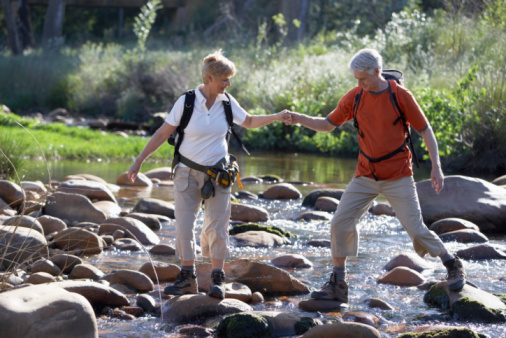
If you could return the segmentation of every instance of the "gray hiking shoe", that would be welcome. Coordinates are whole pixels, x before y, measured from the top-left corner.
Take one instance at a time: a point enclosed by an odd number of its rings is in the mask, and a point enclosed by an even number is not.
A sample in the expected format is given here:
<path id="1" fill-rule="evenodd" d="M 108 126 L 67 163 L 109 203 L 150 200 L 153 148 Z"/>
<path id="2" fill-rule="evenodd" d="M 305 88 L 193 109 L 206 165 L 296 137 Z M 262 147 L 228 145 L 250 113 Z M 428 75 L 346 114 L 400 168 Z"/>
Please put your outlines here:
<path id="1" fill-rule="evenodd" d="M 344 303 L 348 303 L 348 285 L 346 281 L 342 279 L 336 282 L 336 277 L 334 273 L 332 273 L 329 282 L 325 283 L 323 287 L 320 290 L 311 292 L 311 298 L 319 300 L 333 300 L 338 301 Z"/>
<path id="2" fill-rule="evenodd" d="M 461 260 L 457 256 L 455 258 L 443 263 L 446 268 L 448 272 L 447 277 L 447 286 L 450 291 L 457 291 L 461 290 L 466 283 L 466 274 Z"/>
<path id="3" fill-rule="evenodd" d="M 185 270 L 181 270 L 178 275 L 174 284 L 169 286 L 165 287 L 164 292 L 166 294 L 178 295 L 191 294 L 197 294 L 198 292 L 197 279 L 195 274 L 191 271 Z"/>
<path id="4" fill-rule="evenodd" d="M 211 285 L 210 290 L 207 296 L 223 299 L 225 298 L 225 275 L 223 271 L 216 271 L 211 273 Z"/>

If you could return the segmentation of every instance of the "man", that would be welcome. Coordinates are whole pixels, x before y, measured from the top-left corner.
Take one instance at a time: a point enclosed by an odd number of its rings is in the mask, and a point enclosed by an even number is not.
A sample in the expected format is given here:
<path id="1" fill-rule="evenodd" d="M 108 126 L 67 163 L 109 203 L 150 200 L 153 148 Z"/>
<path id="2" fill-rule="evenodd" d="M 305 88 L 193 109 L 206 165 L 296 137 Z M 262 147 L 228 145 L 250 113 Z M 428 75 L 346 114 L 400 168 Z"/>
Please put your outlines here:
<path id="1" fill-rule="evenodd" d="M 330 132 L 347 121 L 353 119 L 358 130 L 360 151 L 355 175 L 349 184 L 331 221 L 331 251 L 333 259 L 333 271 L 328 282 L 320 290 L 312 292 L 311 297 L 315 299 L 337 300 L 344 303 L 348 303 L 348 285 L 346 281 L 346 256 L 357 256 L 358 252 L 359 234 L 357 228 L 358 221 L 365 213 L 378 195 L 383 194 L 391 204 L 400 222 L 412 240 L 415 251 L 422 257 L 427 253 L 440 257 L 448 272 L 447 280 L 448 288 L 452 291 L 458 291 L 464 286 L 466 277 L 462 262 L 447 251 L 438 236 L 428 229 L 423 222 L 411 166 L 411 153 L 407 144 L 407 130 L 410 125 L 421 134 L 427 147 L 432 163 L 431 179 L 433 188 L 437 194 L 442 190 L 444 181 L 436 139 L 428 121 L 410 92 L 392 80 L 386 80 L 382 75 L 382 57 L 375 49 L 362 49 L 354 56 L 349 65 L 350 70 L 358 82 L 358 86 L 343 96 L 338 105 L 326 118 L 309 116 L 293 112 L 284 119 L 286 124 L 300 124 L 316 131 Z M 407 128 L 401 119 L 392 95 L 394 93 L 400 109 L 404 114 Z"/>

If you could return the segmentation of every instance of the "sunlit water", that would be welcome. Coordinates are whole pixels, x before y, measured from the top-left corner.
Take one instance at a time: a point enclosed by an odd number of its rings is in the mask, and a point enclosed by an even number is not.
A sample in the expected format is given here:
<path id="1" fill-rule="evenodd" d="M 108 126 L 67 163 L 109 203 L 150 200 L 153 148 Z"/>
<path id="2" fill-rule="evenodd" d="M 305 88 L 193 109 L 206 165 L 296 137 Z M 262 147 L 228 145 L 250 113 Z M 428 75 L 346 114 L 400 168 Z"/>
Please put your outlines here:
<path id="1" fill-rule="evenodd" d="M 400 253 L 414 252 L 410 239 L 395 217 L 375 216 L 369 214 L 360 219 L 360 251 L 358 257 L 348 259 L 347 265 L 350 288 L 350 308 L 345 311 L 363 311 L 374 314 L 384 320 L 380 329 L 384 337 L 394 337 L 398 335 L 394 328 L 396 324 L 403 324 L 409 327 L 417 325 L 440 324 L 463 326 L 494 337 L 506 337 L 506 324 L 473 324 L 457 322 L 448 316 L 435 316 L 443 312 L 426 305 L 422 300 L 425 292 L 414 287 L 408 288 L 376 283 L 376 279 L 386 271 L 382 269 L 387 262 Z M 287 270 L 294 276 L 304 281 L 311 287 L 318 288 L 328 280 L 332 265 L 330 249 L 305 246 L 308 240 L 329 239 L 330 230 L 328 221 L 293 222 L 293 218 L 307 209 L 301 207 L 302 199 L 293 201 L 270 201 L 260 199 L 246 202 L 269 210 L 271 220 L 264 224 L 282 227 L 297 235 L 290 245 L 270 249 L 239 248 L 231 247 L 232 258 L 253 258 L 268 263 L 275 257 L 289 253 L 301 254 L 311 260 L 314 265 L 312 269 Z M 296 185 L 303 195 L 321 187 L 344 188 L 353 175 L 356 159 L 345 160 L 308 155 L 262 154 L 248 157 L 239 156 L 242 176 L 269 174 L 277 175 L 290 182 L 312 182 L 312 184 Z M 97 320 L 101 337 L 160 337 L 174 335 L 176 329 L 173 325 L 165 323 L 159 318 L 145 317 L 130 321 L 106 318 Z M 502 260 L 464 261 L 469 280 L 487 292 L 499 294 L 506 294 L 506 282 L 499 279 L 506 276 L 506 261 Z M 114 184 L 117 176 L 128 169 L 130 163 L 76 162 L 49 163 L 52 179 L 61 180 L 67 175 L 81 173 L 95 174 Z M 107 251 L 98 256 L 89 257 L 88 261 L 105 272 L 123 268 L 136 270 L 150 259 L 146 253 Z M 135 188 L 121 188 L 114 192 L 124 210 L 133 207 L 139 199 L 148 196 L 168 200 L 173 198 L 172 187 L 154 187 L 150 190 Z M 299 301 L 307 299 L 308 295 L 292 296 L 289 300 L 272 298 L 265 304 L 254 306 L 255 310 L 271 310 L 293 312 L 316 318 L 316 313 L 303 312 L 296 305 Z M 425 257 L 432 265 L 432 269 L 422 272 L 427 279 L 442 280 L 445 276 L 444 268 L 437 258 Z M 399 310 L 394 311 L 372 310 L 361 302 L 372 297 L 383 299 Z M 175 235 L 173 221 L 163 225 L 163 229 L 157 232 L 163 243 L 173 244 Z M 25 180 L 47 180 L 47 170 L 41 164 L 35 171 L 26 173 Z M 244 189 L 259 194 L 270 186 L 265 184 L 245 185 Z M 446 243 L 447 249 L 455 251 L 468 247 L 473 244 Z M 179 264 L 177 257 L 165 257 L 155 256 L 153 260 Z M 489 243 L 504 246 L 506 235 L 492 237 Z M 414 177 L 417 181 L 428 178 L 428 170 L 417 170 Z M 148 163 L 143 166 L 143 171 L 168 164 L 162 163 Z M 422 314 L 431 315 L 434 319 L 427 322 L 414 318 Z M 202 218 L 200 213 L 197 225 L 197 233 L 201 230 Z M 323 318 L 331 319 L 333 315 L 323 314 Z M 207 258 L 200 258 L 198 262 L 208 262 Z"/>

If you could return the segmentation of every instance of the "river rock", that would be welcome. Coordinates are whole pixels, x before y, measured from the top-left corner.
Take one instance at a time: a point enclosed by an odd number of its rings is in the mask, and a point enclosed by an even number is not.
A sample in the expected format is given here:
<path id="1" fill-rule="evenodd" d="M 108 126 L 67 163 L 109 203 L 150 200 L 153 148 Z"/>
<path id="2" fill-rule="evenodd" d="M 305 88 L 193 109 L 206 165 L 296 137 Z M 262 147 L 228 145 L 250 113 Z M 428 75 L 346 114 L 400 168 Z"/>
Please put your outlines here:
<path id="1" fill-rule="evenodd" d="M 296 222 L 301 221 L 309 221 L 313 220 L 320 221 L 327 221 L 331 220 L 333 216 L 330 214 L 326 212 L 320 211 L 307 211 L 302 213 L 292 220 Z"/>
<path id="2" fill-rule="evenodd" d="M 252 337 L 269 337 L 273 335 L 270 329 L 267 319 L 260 315 L 252 312 L 248 313 L 235 313 L 224 318 L 219 324 L 216 330 L 217 337 Z"/>
<path id="3" fill-rule="evenodd" d="M 433 338 L 473 338 L 477 337 L 482 338 L 487 338 L 490 336 L 477 333 L 467 328 L 463 327 L 454 327 L 447 325 L 436 325 L 434 326 L 429 326 L 417 327 L 413 328 L 412 332 L 408 332 L 398 335 L 397 338 L 424 338 L 428 337 Z"/>
<path id="4" fill-rule="evenodd" d="M 368 307 L 373 308 L 379 308 L 383 310 L 396 310 L 396 308 L 386 302 L 385 301 L 378 298 L 370 298 L 365 300 L 362 302 L 368 306 Z"/>
<path id="5" fill-rule="evenodd" d="M 254 292 L 258 291 L 265 295 L 291 295 L 306 294 L 310 292 L 307 286 L 284 270 L 252 259 L 240 259 L 225 263 L 225 268 L 226 282 L 238 282 L 246 285 Z M 211 270 L 211 264 L 208 263 L 196 265 L 199 290 L 209 290 Z"/>
<path id="6" fill-rule="evenodd" d="M 158 307 L 155 299 L 149 295 L 147 294 L 141 294 L 136 297 L 136 304 L 140 307 L 145 311 L 148 312 L 154 312 L 156 311 Z"/>
<path id="7" fill-rule="evenodd" d="M 307 246 L 320 247 L 330 248 L 331 247 L 331 243 L 330 240 L 311 240 L 313 241 L 308 241 L 306 244 Z"/>
<path id="8" fill-rule="evenodd" d="M 145 274 L 141 272 L 132 270 L 122 269 L 114 272 L 103 277 L 102 279 L 107 281 L 111 284 L 126 284 L 136 289 L 139 293 L 143 293 L 151 291 L 154 289 L 154 285 L 151 279 Z"/>
<path id="9" fill-rule="evenodd" d="M 371 208 L 370 207 L 369 211 L 371 214 L 379 216 L 383 215 L 395 217 L 395 212 L 394 210 L 388 202 L 375 202 Z"/>
<path id="10" fill-rule="evenodd" d="M 83 263 L 85 264 L 79 264 L 75 265 L 71 272 L 70 271 L 69 277 L 73 279 L 84 279 L 99 280 L 106 275 L 105 274 L 105 273 L 98 268 L 90 264 Z"/>
<path id="11" fill-rule="evenodd" d="M 234 196 L 239 199 L 252 200 L 258 200 L 258 195 L 248 191 L 243 190 L 235 193 Z"/>
<path id="12" fill-rule="evenodd" d="M 125 216 L 128 217 L 133 218 L 138 220 L 142 222 L 148 226 L 151 230 L 160 230 L 162 227 L 161 223 L 158 217 L 154 215 L 145 213 L 130 213 Z"/>
<path id="13" fill-rule="evenodd" d="M 119 238 L 121 239 L 114 240 L 113 244 L 116 249 L 120 251 L 130 251 L 135 252 L 142 251 L 144 248 L 139 242 L 134 239 L 130 238 Z"/>
<path id="14" fill-rule="evenodd" d="M 104 222 L 106 220 L 106 216 L 103 212 L 93 205 L 91 201 L 86 196 L 82 195 L 57 192 L 49 196 L 43 212 L 47 215 L 59 218 L 67 224 L 71 223 L 90 222 L 99 224 Z"/>
<path id="15" fill-rule="evenodd" d="M 264 303 L 265 300 L 263 296 L 260 292 L 257 291 L 252 293 L 251 298 L 249 303 L 253 305 Z"/>
<path id="16" fill-rule="evenodd" d="M 48 273 L 53 276 L 57 276 L 61 274 L 62 272 L 60 268 L 55 264 L 52 261 L 44 259 L 40 259 L 30 265 L 29 269 L 31 273 L 41 272 L 45 272 Z"/>
<path id="17" fill-rule="evenodd" d="M 95 315 L 92 307 L 88 301 L 80 295 L 66 291 L 56 286 L 52 285 L 34 285 L 2 293 L 0 300 L 0 325 L 3 337 L 73 337 L 77 338 L 98 337 L 98 330 Z"/>
<path id="18" fill-rule="evenodd" d="M 24 202 L 25 196 L 24 192 L 20 186 L 10 181 L 6 180 L 0 180 L 0 198 L 4 200 L 7 204 L 13 208 L 17 208 L 19 206 Z"/>
<path id="19" fill-rule="evenodd" d="M 396 267 L 403 266 L 414 270 L 418 272 L 422 272 L 424 270 L 432 268 L 431 264 L 426 260 L 414 253 L 403 253 L 396 256 L 389 261 L 384 267 L 385 270 L 390 271 Z"/>
<path id="20" fill-rule="evenodd" d="M 62 182 L 56 191 L 60 192 L 78 194 L 83 195 L 89 198 L 92 202 L 99 201 L 109 201 L 113 202 L 117 204 L 116 199 L 113 194 L 106 185 L 93 181 L 70 180 Z"/>
<path id="21" fill-rule="evenodd" d="M 93 205 L 104 213 L 107 219 L 109 218 L 113 218 L 117 217 L 121 215 L 122 211 L 121 207 L 116 203 L 111 201 L 107 201 L 105 200 L 103 201 L 98 201 L 93 203 Z"/>
<path id="22" fill-rule="evenodd" d="M 55 276 L 54 276 L 49 273 L 40 271 L 31 274 L 25 279 L 25 283 L 30 284 L 38 285 L 39 284 L 47 284 L 52 282 L 56 280 Z"/>
<path id="23" fill-rule="evenodd" d="M 291 243 L 288 239 L 279 236 L 275 234 L 262 231 L 248 231 L 236 235 L 230 236 L 230 241 L 233 246 L 240 247 L 251 247 L 260 248 L 264 247 L 266 248 L 275 247 Z"/>
<path id="24" fill-rule="evenodd" d="M 16 215 L 16 211 L 14 211 L 1 197 L 0 199 L 0 215 L 1 219 L 0 220 L 0 224 L 3 224 L 3 220 L 4 220 L 3 216 L 7 216 L 11 217 L 15 215 Z"/>
<path id="25" fill-rule="evenodd" d="M 174 264 L 167 263 L 165 262 L 156 261 L 152 262 L 145 262 L 138 271 L 146 275 L 154 282 L 158 284 L 164 282 L 174 281 L 181 270 L 180 267 Z"/>
<path id="26" fill-rule="evenodd" d="M 70 228 L 62 231 L 56 234 L 54 238 L 55 245 L 60 249 L 68 251 L 76 250 L 81 251 L 83 255 L 88 255 L 99 254 L 103 251 L 104 245 L 102 240 L 99 236 L 92 232 L 85 229 L 77 228 Z"/>
<path id="27" fill-rule="evenodd" d="M 315 210 L 320 211 L 331 212 L 335 212 L 339 204 L 339 200 L 335 198 L 326 196 L 322 196 L 317 199 L 314 206 Z"/>
<path id="28" fill-rule="evenodd" d="M 306 332 L 311 328 L 318 325 L 321 325 L 321 322 L 312 318 L 302 316 L 298 314 L 294 313 L 281 312 L 273 311 L 256 311 L 252 313 L 258 314 L 267 319 L 269 326 L 273 336 L 280 337 L 293 336 L 300 335 Z"/>
<path id="29" fill-rule="evenodd" d="M 457 218 L 445 218 L 447 219 L 442 219 L 435 222 L 428 228 L 433 231 L 439 235 L 450 232 L 460 230 L 471 230 L 480 231 L 479 227 L 473 223 L 463 219 Z"/>
<path id="30" fill-rule="evenodd" d="M 231 298 L 239 300 L 249 304 L 250 301 L 252 296 L 252 292 L 250 288 L 247 286 L 241 283 L 234 282 L 232 283 L 226 283 L 225 286 L 225 291 L 226 298 Z"/>
<path id="31" fill-rule="evenodd" d="M 337 301 L 331 300 L 319 300 L 310 298 L 310 299 L 300 301 L 298 306 L 301 310 L 309 312 L 329 312 L 340 311 L 340 310 L 348 307 L 348 304 Z"/>
<path id="32" fill-rule="evenodd" d="M 506 175 L 505 175 L 498 177 L 492 181 L 493 184 L 501 186 L 504 185 L 506 185 Z"/>
<path id="33" fill-rule="evenodd" d="M 77 174 L 71 175 L 65 177 L 63 181 L 67 181 L 78 178 L 88 181 L 91 181 L 100 183 L 106 186 L 108 185 L 108 182 L 103 179 L 102 178 L 95 175 L 82 173 Z"/>
<path id="34" fill-rule="evenodd" d="M 39 232 L 26 228 L 20 227 L 6 226 L 0 225 L 0 246 L 3 255 L 5 253 L 3 265 L 8 266 L 11 262 L 15 263 L 32 262 L 44 257 L 48 257 L 49 252 L 48 251 L 47 242 L 44 236 Z"/>
<path id="35" fill-rule="evenodd" d="M 482 244 L 474 246 L 468 248 L 457 251 L 457 256 L 463 259 L 474 260 L 502 259 L 506 259 L 506 251 L 504 248 L 500 248 L 490 244 Z"/>
<path id="36" fill-rule="evenodd" d="M 440 282 L 431 287 L 424 297 L 424 302 L 441 308 L 445 310 L 450 309 L 457 315 L 458 320 L 467 320 L 475 322 L 506 322 L 506 317 L 504 313 L 506 306 L 498 297 L 487 292 L 467 284 L 460 291 L 454 292 L 449 291 L 446 282 Z"/>
<path id="37" fill-rule="evenodd" d="M 55 232 L 59 232 L 67 228 L 67 225 L 61 219 L 54 217 L 46 215 L 44 215 L 39 217 L 38 216 L 37 220 L 41 225 L 45 234 L 49 234 Z"/>
<path id="38" fill-rule="evenodd" d="M 70 292 L 76 293 L 82 295 L 94 306 L 101 307 L 105 306 L 118 307 L 130 305 L 130 301 L 121 293 L 114 289 L 99 282 L 87 281 L 61 281 L 63 282 L 53 283 L 55 285 Z"/>
<path id="39" fill-rule="evenodd" d="M 425 224 L 429 225 L 440 219 L 454 217 L 465 219 L 479 226 L 482 232 L 506 232 L 506 200 L 506 190 L 496 185 L 477 178 L 461 176 L 449 176 L 445 178 L 445 188 L 438 194 L 435 193 L 430 180 L 421 181 L 416 184 L 417 192 L 419 197 L 422 214 Z"/>
<path id="40" fill-rule="evenodd" d="M 172 172 L 172 168 L 170 167 L 159 167 L 161 168 L 156 168 L 148 171 L 143 174 L 150 179 L 154 179 L 155 178 L 164 181 L 172 180 L 173 175 Z"/>
<path id="41" fill-rule="evenodd" d="M 164 322 L 165 321 L 176 324 L 181 324 L 191 322 L 203 322 L 206 318 L 241 312 L 248 312 L 253 310 L 248 304 L 235 299 L 225 299 L 221 300 L 217 298 L 199 294 L 197 295 L 186 295 L 174 297 L 166 302 L 162 309 Z"/>
<path id="42" fill-rule="evenodd" d="M 21 188 L 26 192 L 30 191 L 36 193 L 40 195 L 46 195 L 47 193 L 47 189 L 41 181 L 21 181 Z"/>
<path id="43" fill-rule="evenodd" d="M 155 255 L 168 256 L 172 256 L 176 254 L 176 252 L 175 247 L 170 245 L 164 244 L 159 244 L 154 246 L 149 250 L 150 254 Z"/>
<path id="44" fill-rule="evenodd" d="M 161 215 L 166 216 L 172 219 L 176 218 L 174 217 L 174 205 L 171 203 L 163 200 L 152 198 L 143 198 L 135 205 L 132 211 L 133 212 L 150 214 Z"/>
<path id="45" fill-rule="evenodd" d="M 144 174 L 139 172 L 134 182 L 132 183 L 128 177 L 128 174 L 129 173 L 125 172 L 121 174 L 116 178 L 116 184 L 126 186 L 130 186 L 143 187 L 150 188 L 154 185 L 153 184 L 149 178 L 145 175 Z"/>
<path id="46" fill-rule="evenodd" d="M 310 261 L 305 257 L 301 255 L 297 254 L 289 254 L 285 255 L 279 256 L 270 261 L 274 266 L 284 268 L 309 268 L 313 267 L 313 265 L 311 261 Z"/>
<path id="47" fill-rule="evenodd" d="M 247 176 L 242 178 L 241 177 L 241 182 L 245 184 L 259 184 L 263 183 L 263 179 L 260 178 L 256 176 Z"/>
<path id="48" fill-rule="evenodd" d="M 369 338 L 381 338 L 381 333 L 376 329 L 368 325 L 359 323 L 349 322 L 340 322 L 336 323 L 322 325 L 319 325 L 311 329 L 302 336 L 304 338 L 334 338 L 338 337 Z"/>
<path id="49" fill-rule="evenodd" d="M 267 210 L 261 207 L 236 203 L 232 202 L 231 211 L 231 220 L 237 221 L 248 222 L 265 222 L 270 219 L 269 214 Z"/>
<path id="50" fill-rule="evenodd" d="M 466 230 L 459 230 L 446 233 L 439 235 L 441 241 L 446 242 L 472 243 L 483 243 L 488 242 L 488 238 L 480 232 L 473 230 L 468 229 Z"/>
<path id="51" fill-rule="evenodd" d="M 312 192 L 304 198 L 303 203 L 302 201 L 302 206 L 313 208 L 315 205 L 317 199 L 324 196 L 331 197 L 340 200 L 342 195 L 345 191 L 342 189 L 319 189 Z"/>
<path id="52" fill-rule="evenodd" d="M 42 226 L 38 220 L 33 217 L 25 215 L 23 216 L 16 216 L 9 218 L 8 219 L 4 221 L 3 225 L 8 225 L 24 227 L 26 228 L 35 230 L 39 232 L 44 235 L 44 231 Z"/>
<path id="53" fill-rule="evenodd" d="M 66 254 L 57 254 L 53 256 L 48 259 L 53 262 L 55 264 L 61 269 L 64 274 L 69 274 L 73 269 L 76 265 L 81 264 L 83 263 L 82 259 L 74 255 Z"/>
<path id="54" fill-rule="evenodd" d="M 301 198 L 302 194 L 291 184 L 287 183 L 280 183 L 270 187 L 265 191 L 263 192 L 262 197 L 265 199 L 273 199 L 277 200 L 282 199 L 288 199 L 293 200 Z"/>
<path id="55" fill-rule="evenodd" d="M 406 267 L 398 266 L 393 269 L 382 275 L 377 279 L 377 283 L 388 284 L 406 287 L 412 286 L 416 286 L 422 284 L 425 280 L 421 274 L 416 271 Z"/>
<path id="56" fill-rule="evenodd" d="M 107 220 L 107 223 L 101 225 L 99 231 L 99 235 L 106 234 L 111 234 L 116 230 L 120 229 L 125 231 L 125 235 L 127 238 L 131 238 L 135 239 L 139 242 L 144 245 L 155 245 L 160 243 L 160 239 L 152 230 L 139 220 L 133 218 L 127 217 L 119 217 L 117 218 L 111 218 Z"/>

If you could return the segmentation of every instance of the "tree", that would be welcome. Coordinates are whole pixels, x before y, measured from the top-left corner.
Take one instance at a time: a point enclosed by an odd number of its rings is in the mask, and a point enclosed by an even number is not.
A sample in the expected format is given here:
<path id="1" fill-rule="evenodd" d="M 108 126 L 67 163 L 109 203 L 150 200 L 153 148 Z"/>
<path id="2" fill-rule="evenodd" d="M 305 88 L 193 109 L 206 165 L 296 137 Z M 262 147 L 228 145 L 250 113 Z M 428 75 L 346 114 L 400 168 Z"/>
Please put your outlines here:
<path id="1" fill-rule="evenodd" d="M 12 9 L 11 2 L 10 0 L 1 0 L 1 3 L 4 14 L 4 18 L 8 34 L 8 38 L 9 46 L 11 50 L 14 55 L 18 55 L 22 53 L 22 47 L 20 42 L 16 24 L 16 20 L 15 15 Z"/>
<path id="2" fill-rule="evenodd" d="M 65 0 L 50 0 L 48 6 L 45 19 L 43 32 L 42 43 L 42 48 L 47 49 L 57 46 L 61 44 L 63 39 L 62 35 L 64 14 L 65 14 Z"/>

